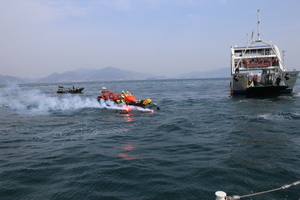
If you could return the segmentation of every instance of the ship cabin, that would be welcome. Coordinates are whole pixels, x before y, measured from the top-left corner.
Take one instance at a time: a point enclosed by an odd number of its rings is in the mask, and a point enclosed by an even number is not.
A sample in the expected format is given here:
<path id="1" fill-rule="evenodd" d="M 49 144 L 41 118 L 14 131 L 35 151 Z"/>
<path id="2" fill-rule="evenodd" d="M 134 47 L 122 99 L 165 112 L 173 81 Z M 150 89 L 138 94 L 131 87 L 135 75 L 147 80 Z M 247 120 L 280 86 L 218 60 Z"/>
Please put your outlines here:
<path id="1" fill-rule="evenodd" d="M 258 46 L 240 47 L 234 46 L 236 47 L 231 47 L 231 74 L 245 73 L 249 73 L 249 78 L 254 75 L 258 75 L 261 83 L 266 84 L 273 84 L 277 76 L 279 76 L 280 72 L 285 70 L 284 66 L 281 59 L 280 53 L 276 45 L 265 45 L 263 46 Z"/>

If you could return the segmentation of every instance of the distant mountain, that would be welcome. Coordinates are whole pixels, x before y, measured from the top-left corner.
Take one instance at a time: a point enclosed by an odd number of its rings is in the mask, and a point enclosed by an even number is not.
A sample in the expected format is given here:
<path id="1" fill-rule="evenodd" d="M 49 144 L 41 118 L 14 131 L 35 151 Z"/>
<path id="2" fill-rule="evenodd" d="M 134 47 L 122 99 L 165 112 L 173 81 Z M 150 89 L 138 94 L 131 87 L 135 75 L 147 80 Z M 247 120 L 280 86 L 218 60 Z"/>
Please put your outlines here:
<path id="1" fill-rule="evenodd" d="M 133 71 L 124 70 L 112 67 L 108 67 L 101 69 L 97 70 L 93 69 L 86 69 L 82 68 L 78 70 L 72 71 L 68 71 L 61 74 L 55 73 L 51 74 L 51 75 L 41 79 L 36 82 L 46 82 L 50 83 L 57 82 L 73 82 L 94 81 L 98 81 L 119 80 L 143 80 L 148 78 L 149 77 L 156 77 L 155 75 L 146 73 L 142 73 Z"/>
<path id="2" fill-rule="evenodd" d="M 44 78 L 39 79 L 37 82 L 40 83 L 47 83 L 64 82 L 76 82 L 83 81 L 85 80 L 80 78 L 80 73 L 77 73 L 73 71 L 68 71 L 61 74 L 57 73 L 53 73 L 50 75 Z"/>
<path id="3" fill-rule="evenodd" d="M 0 83 L 4 84 L 11 83 L 26 83 L 26 81 L 20 78 L 11 76 L 4 76 L 0 75 Z"/>
<path id="4" fill-rule="evenodd" d="M 45 78 L 37 79 L 28 79 L 9 76 L 0 76 L 0 83 L 30 83 L 34 82 L 43 83 L 69 82 L 78 82 L 99 81 L 103 81 L 126 80 L 151 80 L 170 79 L 170 77 L 163 76 L 157 76 L 152 74 L 146 73 L 142 73 L 134 71 L 124 70 L 118 68 L 110 67 L 106 67 L 102 69 L 95 69 L 89 68 L 91 69 L 82 68 L 72 71 L 67 71 L 61 74 L 57 73 L 53 73 Z M 183 74 L 176 77 L 171 77 L 173 79 L 186 79 L 209 78 L 216 78 L 229 77 L 229 72 L 228 68 L 221 68 L 219 69 L 203 72 L 199 71 L 195 71 L 190 73 Z"/>
<path id="5" fill-rule="evenodd" d="M 217 69 L 209 71 L 196 71 L 180 75 L 175 78 L 184 79 L 189 79 L 206 78 L 226 78 L 230 77 L 230 73 L 229 68 L 221 68 Z"/>
<path id="6" fill-rule="evenodd" d="M 142 73 L 133 71 L 122 70 L 117 68 L 111 67 L 107 67 L 105 68 L 87 73 L 88 77 L 91 81 L 106 80 L 138 80 L 145 79 L 151 76 L 155 76 L 156 75 L 146 73 Z"/>

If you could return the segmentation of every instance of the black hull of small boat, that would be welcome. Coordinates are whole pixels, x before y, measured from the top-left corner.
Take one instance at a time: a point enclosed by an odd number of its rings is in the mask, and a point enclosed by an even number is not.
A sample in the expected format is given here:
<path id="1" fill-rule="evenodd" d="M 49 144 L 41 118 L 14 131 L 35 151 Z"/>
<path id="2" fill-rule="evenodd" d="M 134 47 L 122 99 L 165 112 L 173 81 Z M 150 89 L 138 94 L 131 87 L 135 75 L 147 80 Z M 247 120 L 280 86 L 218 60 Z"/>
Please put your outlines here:
<path id="1" fill-rule="evenodd" d="M 78 88 L 80 89 L 70 90 L 58 90 L 57 93 L 82 93 L 82 90 L 84 90 L 84 88 Z"/>
<path id="2" fill-rule="evenodd" d="M 125 103 L 128 105 L 140 107 L 145 108 L 146 105 L 145 105 L 140 102 L 128 102 L 130 103 Z"/>
<path id="3" fill-rule="evenodd" d="M 250 87 L 246 89 L 246 94 L 251 95 L 259 95 L 270 94 L 274 94 L 279 93 L 279 92 L 288 88 L 288 86 L 258 86 L 254 87 Z"/>

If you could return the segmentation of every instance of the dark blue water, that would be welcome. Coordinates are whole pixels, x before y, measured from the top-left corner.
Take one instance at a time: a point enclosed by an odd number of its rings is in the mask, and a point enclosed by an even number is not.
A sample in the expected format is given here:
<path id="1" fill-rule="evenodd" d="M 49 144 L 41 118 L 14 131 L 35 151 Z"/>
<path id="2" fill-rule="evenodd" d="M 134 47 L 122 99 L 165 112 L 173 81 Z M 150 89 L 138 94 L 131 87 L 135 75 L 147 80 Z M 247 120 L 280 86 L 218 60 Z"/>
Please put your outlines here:
<path id="1" fill-rule="evenodd" d="M 214 193 L 219 190 L 225 191 L 228 195 L 244 195 L 276 188 L 300 180 L 300 93 L 299 80 L 294 94 L 249 98 L 242 96 L 229 98 L 229 79 L 200 79 L 198 80 L 172 80 L 77 83 L 77 86 L 85 88 L 83 94 L 56 94 L 57 84 L 2 85 L 0 91 L 0 199 L 130 199 L 134 200 L 181 199 L 215 199 Z M 123 115 L 109 109 L 103 109 L 95 99 L 103 85 L 113 92 L 130 91 L 138 98 L 142 99 L 150 98 L 160 106 L 161 110 L 151 113 L 135 112 Z M 300 185 L 287 189 L 252 197 L 251 199 L 300 199 Z M 62 84 L 66 87 L 71 87 L 72 83 Z"/>

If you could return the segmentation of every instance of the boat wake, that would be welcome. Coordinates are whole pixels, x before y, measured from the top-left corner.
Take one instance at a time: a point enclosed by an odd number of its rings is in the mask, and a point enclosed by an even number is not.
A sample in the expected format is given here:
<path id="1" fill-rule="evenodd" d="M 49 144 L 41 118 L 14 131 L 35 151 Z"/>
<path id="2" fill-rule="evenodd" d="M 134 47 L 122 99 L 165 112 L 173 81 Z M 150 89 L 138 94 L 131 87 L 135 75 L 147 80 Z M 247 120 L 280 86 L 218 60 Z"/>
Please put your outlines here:
<path id="1" fill-rule="evenodd" d="M 62 96 L 64 97 L 53 96 L 44 93 L 40 90 L 26 90 L 21 88 L 17 85 L 11 85 L 7 87 L 0 90 L 0 107 L 6 107 L 16 111 L 18 114 L 33 115 L 42 114 L 40 115 L 45 115 L 49 114 L 54 111 L 60 111 L 75 110 L 85 108 L 98 108 L 102 109 L 123 110 L 137 110 L 139 109 L 132 106 L 126 106 L 126 108 L 122 107 L 114 102 L 107 102 L 101 101 L 99 102 L 95 99 L 86 98 L 84 99 L 79 96 L 73 96 L 70 94 Z M 150 109 L 143 111 L 151 111 Z"/>

